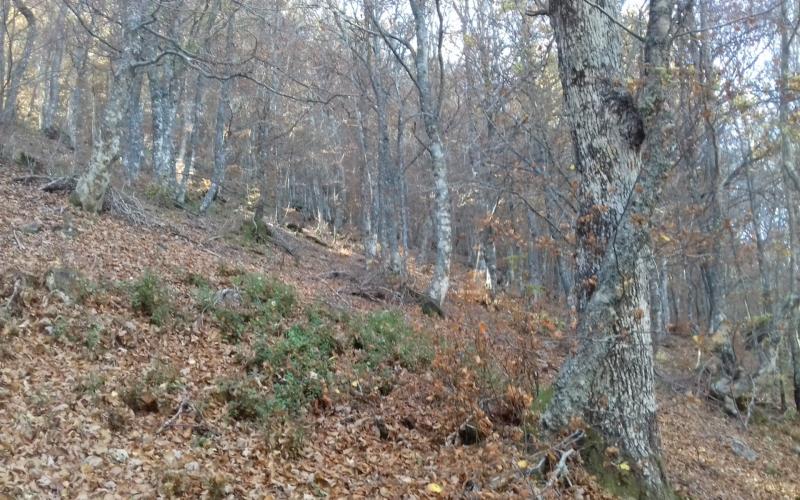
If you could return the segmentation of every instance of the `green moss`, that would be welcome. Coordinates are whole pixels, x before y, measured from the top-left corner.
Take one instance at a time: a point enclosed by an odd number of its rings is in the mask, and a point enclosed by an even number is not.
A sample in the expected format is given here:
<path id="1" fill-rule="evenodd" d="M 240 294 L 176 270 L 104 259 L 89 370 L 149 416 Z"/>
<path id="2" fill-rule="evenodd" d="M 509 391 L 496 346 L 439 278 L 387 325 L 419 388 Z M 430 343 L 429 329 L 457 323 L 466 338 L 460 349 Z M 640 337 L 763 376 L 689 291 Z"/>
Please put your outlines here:
<path id="1" fill-rule="evenodd" d="M 635 461 L 623 455 L 617 456 L 612 459 L 605 454 L 609 444 L 597 432 L 591 429 L 586 429 L 586 441 L 581 448 L 581 456 L 585 469 L 596 477 L 599 484 L 616 498 L 625 499 L 640 499 L 653 498 L 640 473 L 636 468 Z M 676 497 L 670 490 L 664 498 L 671 499 Z"/>
<path id="2" fill-rule="evenodd" d="M 532 413 L 541 415 L 546 409 L 548 405 L 552 399 L 554 394 L 554 389 L 552 386 L 548 386 L 541 389 L 532 403 L 531 408 Z"/>

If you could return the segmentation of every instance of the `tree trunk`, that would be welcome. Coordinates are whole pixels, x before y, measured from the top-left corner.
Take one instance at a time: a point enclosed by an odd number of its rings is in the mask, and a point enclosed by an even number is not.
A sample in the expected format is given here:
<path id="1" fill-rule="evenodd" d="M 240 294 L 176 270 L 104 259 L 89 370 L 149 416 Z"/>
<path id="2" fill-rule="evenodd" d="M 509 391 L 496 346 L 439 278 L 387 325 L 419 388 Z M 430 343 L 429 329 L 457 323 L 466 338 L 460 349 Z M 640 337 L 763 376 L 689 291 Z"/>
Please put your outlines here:
<path id="1" fill-rule="evenodd" d="M 119 129 L 123 120 L 125 101 L 128 96 L 131 78 L 124 69 L 114 77 L 108 100 L 105 107 L 100 128 L 93 144 L 88 170 L 79 179 L 71 200 L 85 210 L 98 213 L 102 210 L 104 198 L 110 182 L 110 167 L 118 159 L 120 142 Z"/>
<path id="2" fill-rule="evenodd" d="M 54 40 L 54 47 L 50 54 L 46 79 L 45 98 L 42 107 L 40 122 L 40 129 L 44 131 L 51 131 L 55 123 L 55 118 L 59 108 L 60 101 L 61 67 L 66 44 Z M 53 37 L 63 36 L 64 32 L 64 23 L 66 11 L 66 6 L 62 3 L 59 9 L 58 17 L 55 23 Z"/>
<path id="3" fill-rule="evenodd" d="M 138 2 L 132 1 L 126 4 L 124 9 L 125 15 L 123 25 L 123 48 L 117 59 L 116 70 L 112 75 L 108 99 L 102 117 L 98 134 L 93 144 L 87 171 L 78 179 L 77 186 L 71 197 L 73 203 L 90 212 L 98 212 L 102 210 L 104 198 L 110 182 L 110 170 L 112 165 L 119 157 L 120 130 L 135 73 L 133 65 L 141 50 L 141 45 L 138 31 L 140 24 L 142 9 Z"/>
<path id="4" fill-rule="evenodd" d="M 72 64 L 75 70 L 75 75 L 67 106 L 67 131 L 72 146 L 75 151 L 76 157 L 82 158 L 83 148 L 86 142 L 85 137 L 85 129 L 82 117 L 86 116 L 85 111 L 86 106 L 84 96 L 84 91 L 86 84 L 86 78 L 85 76 L 88 57 L 88 47 L 76 48 L 72 54 Z"/>
<path id="5" fill-rule="evenodd" d="M 0 117 L 3 116 L 6 79 L 6 57 L 5 42 L 7 30 L 7 25 L 9 5 L 8 0 L 0 0 Z"/>
<path id="6" fill-rule="evenodd" d="M 32 52 L 34 43 L 38 33 L 38 29 L 35 17 L 32 10 L 23 3 L 22 0 L 12 0 L 14 7 L 22 14 L 26 21 L 27 27 L 25 42 L 23 50 L 19 59 L 11 69 L 5 102 L 0 117 L 0 122 L 9 121 L 13 120 L 16 116 L 16 112 L 17 100 Z"/>
<path id="7" fill-rule="evenodd" d="M 151 102 L 152 124 L 152 158 L 155 175 L 162 187 L 172 190 L 173 193 L 177 193 L 175 162 L 174 126 L 178 102 L 178 77 L 174 74 L 177 62 L 172 58 L 168 56 L 164 62 L 150 66 L 147 71 Z"/>
<path id="8" fill-rule="evenodd" d="M 143 83 L 143 75 L 137 74 L 133 78 L 130 88 L 130 93 L 127 97 L 127 123 L 124 129 L 125 137 L 122 160 L 125 170 L 130 179 L 135 179 L 138 175 L 145 157 L 143 130 L 143 108 L 141 100 L 141 96 Z"/>
<path id="9" fill-rule="evenodd" d="M 440 130 L 438 106 L 434 98 L 429 68 L 429 47 L 430 41 L 427 20 L 426 7 L 421 0 L 409 0 L 414 20 L 417 47 L 414 59 L 416 74 L 416 82 L 422 116 L 429 142 L 427 148 L 431 158 L 434 183 L 434 211 L 436 254 L 434 273 L 428 292 L 429 297 L 441 307 L 444 303 L 449 287 L 449 278 L 452 246 L 451 239 L 451 219 L 447 169 L 444 146 Z M 445 28 L 440 26 L 440 30 Z"/>
<path id="10" fill-rule="evenodd" d="M 580 185 L 581 206 L 576 230 L 578 245 L 579 349 L 563 366 L 555 382 L 553 396 L 541 420 L 546 429 L 566 428 L 575 417 L 584 420 L 604 442 L 618 447 L 635 465 L 643 497 L 664 498 L 671 496 L 660 456 L 647 285 L 642 281 L 645 269 L 641 256 L 647 254 L 650 218 L 669 163 L 664 151 L 663 107 L 665 99 L 661 81 L 667 76 L 667 57 L 672 1 L 651 0 L 645 55 L 643 106 L 638 109 L 624 86 L 618 27 L 602 12 L 584 0 L 563 0 L 551 2 L 551 20 L 555 35 L 567 117 L 572 129 L 576 163 L 581 176 Z M 606 3 L 604 8 L 616 17 L 615 3 Z M 646 138 L 644 162 L 639 153 Z M 602 444 L 593 452 L 603 454 L 606 445 Z"/>
<path id="11" fill-rule="evenodd" d="M 374 189 L 370 170 L 368 146 L 366 140 L 366 135 L 367 129 L 364 115 L 359 105 L 356 110 L 357 120 L 357 130 L 358 142 L 362 159 L 361 185 L 362 207 L 362 216 L 361 220 L 364 239 L 365 256 L 368 268 L 377 257 L 377 235 L 374 229 L 373 219 L 372 214 L 374 210 Z"/>
<path id="12" fill-rule="evenodd" d="M 375 99 L 375 111 L 377 123 L 378 143 L 378 171 L 380 191 L 381 208 L 380 212 L 383 255 L 387 267 L 390 273 L 399 275 L 402 265 L 399 250 L 397 216 L 398 218 L 397 187 L 394 182 L 397 166 L 392 164 L 390 149 L 390 143 L 388 109 L 388 92 L 382 78 L 384 73 L 377 67 L 381 58 L 380 42 L 376 36 L 371 36 L 366 62 L 369 79 Z M 364 5 L 366 19 L 374 19 L 371 2 L 367 0 Z"/>
<path id="13" fill-rule="evenodd" d="M 231 92 L 233 79 L 229 78 L 222 83 L 216 112 L 214 143 L 214 166 L 212 174 L 211 184 L 201 203 L 200 212 L 205 213 L 218 194 L 223 181 L 226 167 L 227 141 L 226 128 L 231 118 Z M 226 38 L 226 53 L 233 53 L 234 47 L 234 26 L 235 16 L 231 15 L 228 24 Z"/>

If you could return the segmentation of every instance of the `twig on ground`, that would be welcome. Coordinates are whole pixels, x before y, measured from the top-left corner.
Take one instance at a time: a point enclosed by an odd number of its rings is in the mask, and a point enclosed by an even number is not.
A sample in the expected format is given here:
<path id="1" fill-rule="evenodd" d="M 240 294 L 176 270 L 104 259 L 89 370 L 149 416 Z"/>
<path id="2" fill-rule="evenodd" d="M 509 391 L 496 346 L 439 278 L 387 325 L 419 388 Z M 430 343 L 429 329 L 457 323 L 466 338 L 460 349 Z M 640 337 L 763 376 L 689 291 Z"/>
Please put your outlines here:
<path id="1" fill-rule="evenodd" d="M 156 433 L 158 435 L 168 428 L 175 427 L 188 427 L 200 430 L 205 433 L 215 433 L 205 421 L 202 415 L 196 407 L 191 402 L 187 397 L 183 397 L 174 415 L 162 424 Z M 195 424 L 182 425 L 176 423 L 182 414 L 194 413 Z"/>
<path id="2" fill-rule="evenodd" d="M 26 250 L 25 246 L 22 244 L 18 238 L 16 230 L 13 230 L 12 233 L 14 239 L 18 247 L 22 250 Z"/>
<path id="3" fill-rule="evenodd" d="M 574 448 L 570 448 L 562 453 L 560 458 L 556 466 L 552 472 L 550 478 L 544 487 L 543 492 L 554 486 L 555 483 L 563 476 L 568 473 L 568 469 L 566 463 L 570 456 L 576 453 Z"/>
<path id="4" fill-rule="evenodd" d="M 5 307 L 6 310 L 10 312 L 21 291 L 21 286 L 22 280 L 17 278 L 14 283 L 13 291 L 7 300 Z"/>

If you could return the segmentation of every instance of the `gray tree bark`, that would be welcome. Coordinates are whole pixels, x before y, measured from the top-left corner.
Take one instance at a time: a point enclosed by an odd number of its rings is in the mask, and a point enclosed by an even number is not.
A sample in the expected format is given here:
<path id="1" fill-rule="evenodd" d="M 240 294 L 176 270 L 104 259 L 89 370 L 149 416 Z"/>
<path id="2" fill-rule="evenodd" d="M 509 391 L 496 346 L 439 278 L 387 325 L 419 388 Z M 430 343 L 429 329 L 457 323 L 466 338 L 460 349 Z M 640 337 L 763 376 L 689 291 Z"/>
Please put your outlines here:
<path id="1" fill-rule="evenodd" d="M 141 22 L 142 6 L 138 4 L 139 0 L 131 0 L 124 5 L 123 30 L 123 48 L 116 58 L 109 94 L 103 113 L 97 138 L 93 143 L 87 171 L 79 177 L 75 191 L 71 194 L 71 201 L 85 210 L 92 212 L 100 212 L 110 181 L 110 170 L 114 162 L 118 161 L 120 146 L 120 131 L 131 86 L 135 76 L 135 63 L 141 52 L 141 40 L 138 32 Z"/>
<path id="2" fill-rule="evenodd" d="M 63 41 L 55 40 L 53 49 L 49 55 L 48 67 L 46 76 L 45 97 L 42 107 L 40 122 L 40 129 L 44 131 L 51 130 L 55 124 L 55 118 L 60 106 L 61 72 L 62 61 L 66 45 Z M 66 6 L 62 3 L 59 9 L 58 16 L 54 24 L 52 36 L 56 38 L 64 36 L 64 25 L 66 10 Z"/>
<path id="3" fill-rule="evenodd" d="M 85 73 L 88 57 L 88 46 L 80 48 L 76 48 L 72 57 L 72 63 L 76 73 L 73 83 L 68 103 L 67 118 L 67 128 L 71 143 L 77 157 L 82 157 L 83 149 L 85 143 L 83 117 L 86 116 L 85 111 L 86 104 L 84 97 L 84 89 L 86 85 L 86 80 Z"/>
<path id="4" fill-rule="evenodd" d="M 602 439 L 619 447 L 631 459 L 642 482 L 642 497 L 666 498 L 671 496 L 660 456 L 647 285 L 642 280 L 645 271 L 641 255 L 647 255 L 650 217 L 669 165 L 664 149 L 663 109 L 666 101 L 662 80 L 668 76 L 668 39 L 673 1 L 652 0 L 645 47 L 644 86 L 638 108 L 623 85 L 619 29 L 602 11 L 582 0 L 556 0 L 550 4 L 552 23 L 558 48 L 559 70 L 564 91 L 566 114 L 572 130 L 576 162 L 581 175 L 580 186 L 581 205 L 577 230 L 579 291 L 579 350 L 564 364 L 555 382 L 553 397 L 541 419 L 546 430 L 566 427 L 576 416 L 588 424 Z M 604 5 L 612 17 L 617 14 L 615 3 Z M 639 154 L 645 140 L 644 161 Z"/>
<path id="5" fill-rule="evenodd" d="M 23 16 L 27 22 L 26 37 L 22 53 L 18 61 L 11 67 L 2 114 L 0 114 L 0 122 L 13 120 L 16 116 L 17 100 L 26 71 L 32 54 L 33 46 L 38 34 L 38 28 L 36 20 L 32 10 L 21 0 L 12 0 L 12 4 Z"/>
<path id="6" fill-rule="evenodd" d="M 150 93 L 152 120 L 152 136 L 153 140 L 152 157 L 154 173 L 162 186 L 168 189 L 173 193 L 177 193 L 177 182 L 175 166 L 175 150 L 174 131 L 175 119 L 177 112 L 180 79 L 176 74 L 177 62 L 174 57 L 167 57 L 162 63 L 151 65 L 147 71 Z"/>
<path id="7" fill-rule="evenodd" d="M 376 117 L 378 140 L 378 170 L 380 193 L 381 244 L 386 267 L 393 274 L 400 274 L 403 267 L 399 250 L 398 217 L 399 213 L 398 192 L 398 187 L 395 182 L 397 165 L 393 164 L 390 149 L 390 143 L 388 109 L 388 91 L 382 79 L 385 72 L 380 70 L 377 65 L 381 62 L 381 53 L 380 42 L 376 36 L 371 36 L 365 62 L 370 83 L 375 100 L 374 108 Z M 364 5 L 366 19 L 375 19 L 371 1 L 365 0 Z"/>
<path id="8" fill-rule="evenodd" d="M 8 16 L 9 6 L 8 0 L 0 0 L 0 116 L 3 116 L 6 81 L 6 56 L 5 43 L 7 28 L 6 30 Z"/>
<path id="9" fill-rule="evenodd" d="M 203 199 L 200 206 L 200 213 L 205 213 L 209 208 L 220 191 L 227 165 L 227 138 L 226 129 L 231 117 L 231 94 L 233 79 L 229 78 L 222 82 L 216 110 L 214 141 L 214 165 L 210 186 Z M 226 53 L 233 53 L 234 45 L 234 37 L 235 15 L 232 14 L 228 21 L 226 37 Z"/>
<path id="10" fill-rule="evenodd" d="M 378 257 L 377 241 L 377 233 L 374 228 L 373 219 L 376 204 L 375 199 L 375 190 L 372 173 L 370 168 L 369 151 L 367 140 L 367 129 L 364 114 L 361 109 L 362 104 L 359 104 L 356 109 L 357 120 L 358 122 L 356 132 L 360 151 L 361 161 L 361 173 L 360 177 L 361 181 L 362 213 L 361 223 L 364 240 L 365 256 L 368 267 Z"/>
<path id="11" fill-rule="evenodd" d="M 137 74 L 133 76 L 130 88 L 130 93 L 127 97 L 127 122 L 124 131 L 125 142 L 123 150 L 122 161 L 125 170 L 130 179 L 136 178 L 140 171 L 145 158 L 143 127 L 144 113 L 143 106 L 141 100 L 143 81 L 143 74 Z"/>
<path id="12" fill-rule="evenodd" d="M 423 120 L 429 141 L 427 147 L 431 160 L 434 183 L 434 220 L 436 248 L 436 260 L 433 277 L 427 293 L 432 300 L 441 306 L 444 302 L 449 288 L 449 278 L 452 246 L 451 239 L 451 212 L 445 153 L 439 122 L 439 107 L 434 97 L 429 68 L 430 50 L 430 39 L 428 27 L 428 9 L 423 0 L 409 0 L 414 19 L 415 35 L 417 45 L 414 60 L 416 72 L 416 83 Z M 440 30 L 444 29 L 441 25 Z"/>

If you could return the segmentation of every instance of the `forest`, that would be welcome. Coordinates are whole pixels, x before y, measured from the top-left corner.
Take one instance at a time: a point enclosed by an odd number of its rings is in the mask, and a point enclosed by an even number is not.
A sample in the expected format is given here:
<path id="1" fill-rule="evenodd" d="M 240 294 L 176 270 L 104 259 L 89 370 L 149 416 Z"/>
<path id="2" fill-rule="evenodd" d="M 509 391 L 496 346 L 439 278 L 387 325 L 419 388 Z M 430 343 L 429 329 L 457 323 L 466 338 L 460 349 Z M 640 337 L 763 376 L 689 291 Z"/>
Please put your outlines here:
<path id="1" fill-rule="evenodd" d="M 0 498 L 800 498 L 800 98 L 800 0 L 0 0 Z"/>

